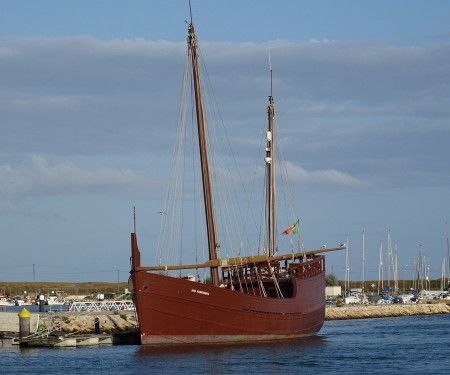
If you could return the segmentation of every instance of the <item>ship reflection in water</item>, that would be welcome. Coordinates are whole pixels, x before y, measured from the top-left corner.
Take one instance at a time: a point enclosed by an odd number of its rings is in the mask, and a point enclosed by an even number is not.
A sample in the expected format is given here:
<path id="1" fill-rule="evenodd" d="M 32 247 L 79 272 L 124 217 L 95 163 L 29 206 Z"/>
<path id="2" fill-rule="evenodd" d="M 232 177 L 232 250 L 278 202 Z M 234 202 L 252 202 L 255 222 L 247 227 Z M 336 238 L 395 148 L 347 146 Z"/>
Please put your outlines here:
<path id="1" fill-rule="evenodd" d="M 253 352 L 258 352 L 262 357 L 276 354 L 277 361 L 280 359 L 280 353 L 304 352 L 306 350 L 317 349 L 324 346 L 328 340 L 323 336 L 310 336 L 289 341 L 273 341 L 269 342 L 229 344 L 219 344 L 203 345 L 199 344 L 191 345 L 149 346 L 142 345 L 139 350 L 139 355 L 147 357 L 158 356 L 161 360 L 161 356 L 184 355 L 189 355 L 190 360 L 192 355 L 198 354 L 202 356 L 207 355 L 215 356 L 223 354 L 227 355 L 240 353 L 245 356 Z M 273 361 L 276 359 L 272 357 L 267 359 Z"/>

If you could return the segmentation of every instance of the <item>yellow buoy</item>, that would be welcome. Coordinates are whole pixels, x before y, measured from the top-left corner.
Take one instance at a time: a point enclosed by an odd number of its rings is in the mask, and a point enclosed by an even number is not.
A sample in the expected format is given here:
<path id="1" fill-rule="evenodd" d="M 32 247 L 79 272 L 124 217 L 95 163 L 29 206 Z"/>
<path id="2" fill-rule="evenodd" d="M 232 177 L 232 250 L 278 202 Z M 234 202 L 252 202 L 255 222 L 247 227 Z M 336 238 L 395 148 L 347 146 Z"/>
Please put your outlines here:
<path id="1" fill-rule="evenodd" d="M 25 308 L 23 308 L 18 315 L 20 319 L 21 318 L 29 318 L 31 317 L 31 313 Z"/>

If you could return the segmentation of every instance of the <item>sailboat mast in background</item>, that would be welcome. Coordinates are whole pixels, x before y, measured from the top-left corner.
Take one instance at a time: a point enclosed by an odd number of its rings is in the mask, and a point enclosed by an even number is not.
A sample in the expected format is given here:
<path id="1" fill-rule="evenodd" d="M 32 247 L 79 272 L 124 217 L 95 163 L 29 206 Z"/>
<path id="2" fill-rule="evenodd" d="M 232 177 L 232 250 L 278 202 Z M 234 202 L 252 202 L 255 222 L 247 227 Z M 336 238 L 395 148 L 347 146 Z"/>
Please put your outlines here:
<path id="1" fill-rule="evenodd" d="M 268 118 L 268 130 L 266 136 L 267 142 L 265 162 L 266 162 L 267 190 L 267 210 L 268 236 L 269 256 L 273 257 L 275 253 L 275 222 L 276 218 L 275 211 L 275 171 L 274 148 L 274 119 L 275 115 L 274 102 L 272 94 L 272 68 L 270 65 L 270 89 L 269 104 L 267 108 Z"/>

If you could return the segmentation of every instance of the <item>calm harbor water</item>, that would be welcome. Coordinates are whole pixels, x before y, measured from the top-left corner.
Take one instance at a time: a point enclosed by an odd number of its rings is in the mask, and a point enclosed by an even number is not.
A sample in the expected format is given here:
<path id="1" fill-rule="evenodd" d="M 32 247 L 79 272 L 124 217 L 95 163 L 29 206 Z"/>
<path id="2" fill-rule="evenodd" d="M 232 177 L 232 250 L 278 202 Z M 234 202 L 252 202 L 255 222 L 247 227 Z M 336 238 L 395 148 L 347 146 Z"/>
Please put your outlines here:
<path id="1" fill-rule="evenodd" d="M 245 373 L 284 374 L 323 374 L 333 372 L 341 373 L 428 374 L 448 374 L 449 359 L 450 315 L 438 315 L 426 316 L 326 322 L 318 336 L 294 342 L 250 345 L 213 346 L 159 349 L 136 346 L 119 346 L 61 349 L 51 349 L 35 348 L 23 349 L 8 347 L 0 348 L 0 369 L 2 374 L 35 374 L 39 373 L 66 374 L 151 374 L 241 374 Z"/>
<path id="2" fill-rule="evenodd" d="M 30 312 L 39 312 L 39 306 L 37 305 L 27 305 L 23 306 L 2 306 L 0 310 L 10 312 L 15 312 L 17 311 L 18 313 L 24 308 Z M 65 305 L 45 305 L 44 307 L 44 311 L 56 311 L 54 312 L 63 311 L 67 311 L 67 306 Z"/>

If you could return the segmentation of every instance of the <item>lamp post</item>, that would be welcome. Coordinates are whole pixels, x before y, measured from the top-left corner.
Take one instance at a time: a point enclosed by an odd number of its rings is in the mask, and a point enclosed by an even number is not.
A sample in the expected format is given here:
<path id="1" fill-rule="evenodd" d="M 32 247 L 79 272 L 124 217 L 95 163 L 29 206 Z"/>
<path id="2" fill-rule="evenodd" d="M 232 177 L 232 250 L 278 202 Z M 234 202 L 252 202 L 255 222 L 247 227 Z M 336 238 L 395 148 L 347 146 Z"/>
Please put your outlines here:
<path id="1" fill-rule="evenodd" d="M 119 284 L 120 284 L 119 274 L 119 270 L 117 266 L 115 266 L 115 267 L 117 271 L 117 293 L 119 293 L 119 288 L 120 288 Z"/>

